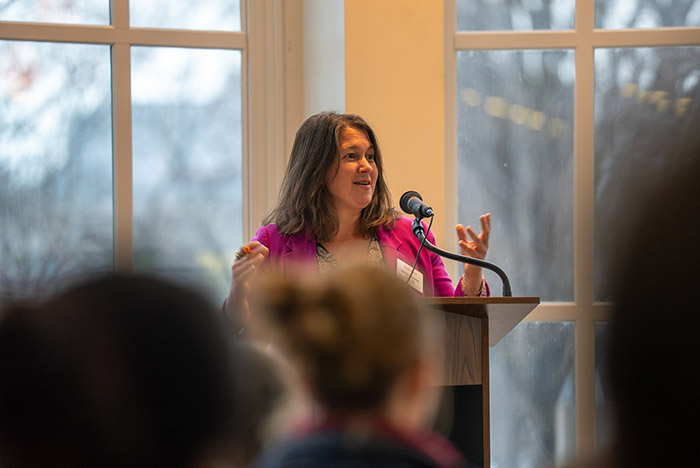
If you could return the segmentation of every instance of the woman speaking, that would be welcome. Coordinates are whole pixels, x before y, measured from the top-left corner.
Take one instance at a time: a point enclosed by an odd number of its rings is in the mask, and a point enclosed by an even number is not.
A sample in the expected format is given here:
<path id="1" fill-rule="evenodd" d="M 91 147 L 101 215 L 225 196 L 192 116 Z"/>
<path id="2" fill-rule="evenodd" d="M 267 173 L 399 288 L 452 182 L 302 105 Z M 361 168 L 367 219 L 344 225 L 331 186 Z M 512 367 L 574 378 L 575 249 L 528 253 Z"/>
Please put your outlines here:
<path id="1" fill-rule="evenodd" d="M 325 112 L 310 116 L 297 131 L 276 207 L 264 219 L 254 238 L 239 249 L 232 267 L 232 286 L 226 302 L 226 314 L 241 326 L 247 324 L 249 312 L 246 299 L 250 283 L 260 268 L 288 275 L 311 269 L 322 272 L 357 263 L 383 264 L 403 278 L 420 294 L 426 296 L 487 296 L 491 294 L 478 265 L 466 264 L 458 285 L 454 287 L 441 258 L 426 249 L 420 249 L 420 241 L 412 234 L 411 219 L 401 216 L 393 207 L 391 196 L 384 178 L 382 158 L 376 136 L 366 121 L 357 115 Z M 490 228 L 490 213 L 480 216 L 482 232 L 478 235 L 468 226 L 456 225 L 461 254 L 483 260 L 487 253 Z M 429 232 L 426 239 L 434 244 L 434 236 Z"/>

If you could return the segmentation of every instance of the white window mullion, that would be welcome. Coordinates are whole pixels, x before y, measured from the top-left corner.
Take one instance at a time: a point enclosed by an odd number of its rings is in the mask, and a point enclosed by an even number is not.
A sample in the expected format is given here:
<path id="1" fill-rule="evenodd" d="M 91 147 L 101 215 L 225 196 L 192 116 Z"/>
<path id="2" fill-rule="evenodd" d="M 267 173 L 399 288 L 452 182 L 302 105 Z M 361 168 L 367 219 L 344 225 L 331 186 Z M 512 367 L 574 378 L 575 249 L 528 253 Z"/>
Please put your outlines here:
<path id="1" fill-rule="evenodd" d="M 596 434 L 595 427 L 595 329 L 593 320 L 586 314 L 582 314 L 579 309 L 576 314 L 580 317 L 576 320 L 575 331 L 575 354 L 576 438 L 577 455 L 583 459 L 588 458 L 594 454 Z"/>
<path id="2" fill-rule="evenodd" d="M 575 368 L 576 444 L 578 457 L 590 457 L 595 451 L 595 330 L 592 314 L 588 313 L 593 303 L 594 237 L 594 187 L 595 183 L 594 162 L 594 95 L 595 85 L 594 52 L 592 38 L 595 22 L 594 0 L 576 2 L 575 20 L 576 34 L 574 103 L 574 298 L 577 318 L 575 329 Z"/>
<path id="3" fill-rule="evenodd" d="M 671 28 L 628 29 L 624 30 L 595 30 L 592 35 L 593 45 L 596 47 L 648 47 L 671 46 L 697 46 L 700 35 L 700 28 L 696 27 L 676 27 Z"/>
<path id="4" fill-rule="evenodd" d="M 21 41 L 54 42 L 88 43 L 101 44 L 109 44 L 115 41 L 117 34 L 113 27 L 109 26 L 41 23 L 18 22 L 3 22 L 0 28 L 0 39 L 16 40 Z"/>
<path id="5" fill-rule="evenodd" d="M 242 225 L 243 239 L 249 239 L 251 235 L 252 224 L 251 219 L 251 202 L 252 198 L 251 185 L 251 153 L 250 149 L 251 131 L 251 122 L 252 120 L 250 110 L 251 102 L 249 90 L 251 63 L 250 65 L 251 21 L 249 11 L 248 1 L 241 1 L 241 25 L 245 33 L 247 40 L 246 45 L 241 52 L 241 107 L 242 111 L 241 120 L 243 130 L 241 135 L 242 141 L 241 179 L 242 189 L 243 211 L 241 219 Z"/>
<path id="6" fill-rule="evenodd" d="M 132 150 L 131 93 L 131 68 L 130 45 L 127 41 L 112 44 L 111 57 L 112 76 L 113 162 L 114 205 L 114 266 L 116 271 L 129 271 L 133 269 L 133 203 Z M 127 0 L 111 0 L 111 23 L 114 28 L 120 30 L 128 30 L 129 24 L 129 9 Z"/>
<path id="7" fill-rule="evenodd" d="M 278 191 L 286 160 L 284 153 L 284 63 L 283 2 L 278 0 L 247 1 L 246 26 L 249 40 L 244 59 L 248 96 L 246 117 L 248 121 L 248 130 L 244 138 L 244 178 L 248 181 L 244 183 L 244 238 L 250 238 L 266 212 L 270 210 L 277 199 Z"/>
<path id="8" fill-rule="evenodd" d="M 129 0 L 110 0 L 110 23 L 114 28 L 119 29 L 124 29 L 129 27 Z"/>
<path id="9" fill-rule="evenodd" d="M 444 44 L 445 52 L 444 65 L 445 137 L 445 184 L 444 200 L 445 200 L 444 232 L 448 233 L 452 231 L 457 223 L 458 213 L 458 184 L 457 179 L 458 165 L 457 160 L 458 156 L 457 149 L 457 98 L 458 94 L 457 85 L 457 49 L 455 34 L 457 25 L 456 18 L 456 2 L 447 0 L 444 4 L 445 32 Z M 447 268 L 454 280 L 457 281 L 456 268 Z M 453 248 L 457 248 L 457 239 L 453 237 Z"/>
<path id="10" fill-rule="evenodd" d="M 132 162 L 132 141 L 130 71 L 130 45 L 123 43 L 112 45 L 112 73 L 113 127 L 113 170 L 114 192 L 114 252 L 115 270 L 120 271 L 130 271 L 133 266 L 133 225 Z"/>

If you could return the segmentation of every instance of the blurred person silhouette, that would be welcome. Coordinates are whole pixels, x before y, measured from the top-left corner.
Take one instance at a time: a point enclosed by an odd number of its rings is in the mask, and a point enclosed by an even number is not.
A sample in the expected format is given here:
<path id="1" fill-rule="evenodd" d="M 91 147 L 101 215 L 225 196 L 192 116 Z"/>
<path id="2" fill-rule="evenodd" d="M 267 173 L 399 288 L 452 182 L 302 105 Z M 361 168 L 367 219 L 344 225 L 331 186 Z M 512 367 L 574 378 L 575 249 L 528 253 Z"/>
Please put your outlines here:
<path id="1" fill-rule="evenodd" d="M 454 287 L 440 256 L 420 247 L 420 242 L 412 233 L 412 220 L 399 215 L 392 205 L 391 195 L 385 180 L 383 159 L 375 133 L 366 121 L 358 115 L 321 112 L 306 119 L 297 131 L 276 206 L 264 219 L 254 238 L 239 249 L 232 267 L 232 285 L 224 308 L 235 329 L 242 330 L 250 320 L 246 302 L 249 285 L 261 266 L 277 273 L 288 274 L 309 269 L 324 272 L 354 263 L 381 264 L 407 278 L 413 264 L 417 261 L 411 284 L 424 296 L 487 296 L 491 293 L 482 275 L 482 267 L 466 263 L 458 285 Z M 482 233 L 478 234 L 469 226 L 456 225 L 461 254 L 483 260 L 486 256 L 491 227 L 490 214 L 480 216 Z M 429 231 L 426 238 L 435 244 L 434 235 Z"/>
<path id="2" fill-rule="evenodd" d="M 700 438 L 700 258 L 700 137 L 696 128 L 694 136 L 664 145 L 663 152 L 668 161 L 666 171 L 639 182 L 626 198 L 628 213 L 620 213 L 620 233 L 617 237 L 619 253 L 610 264 L 613 307 L 607 330 L 605 373 L 606 392 L 611 395 L 612 439 L 608 448 L 594 459 L 581 462 L 579 466 L 630 468 L 677 466 L 694 466 L 698 463 L 695 445 Z"/>
<path id="3" fill-rule="evenodd" d="M 287 362 L 273 347 L 256 340 L 235 340 L 232 344 L 236 358 L 236 375 L 239 400 L 237 404 L 241 420 L 254 422 L 238 438 L 244 460 L 251 461 L 263 451 L 276 445 L 297 421 L 304 417 L 311 410 L 308 402 L 300 393 L 296 375 Z"/>
<path id="4" fill-rule="evenodd" d="M 215 307 L 196 291 L 162 279 L 144 275 L 115 273 L 84 280 L 42 303 L 9 305 L 0 318 L 0 467 L 202 467 L 217 466 L 234 467 L 247 465 L 261 445 L 257 429 L 278 393 L 275 375 L 266 375 L 267 367 L 251 374 L 250 352 L 238 344 L 232 348 Z M 252 395 L 246 387 L 255 386 L 258 395 Z"/>
<path id="5" fill-rule="evenodd" d="M 465 459 L 455 446 L 430 429 L 438 408 L 440 390 L 437 386 L 442 368 L 442 350 L 438 339 L 440 326 L 436 318 L 422 307 L 416 294 L 407 284 L 385 269 L 375 265 L 358 264 L 350 267 L 338 269 L 320 278 L 265 277 L 253 290 L 254 336 L 262 329 L 298 373 L 298 379 L 314 405 L 314 414 L 282 443 L 263 455 L 255 465 L 260 468 L 385 466 L 398 467 L 454 467 L 467 466 Z"/>

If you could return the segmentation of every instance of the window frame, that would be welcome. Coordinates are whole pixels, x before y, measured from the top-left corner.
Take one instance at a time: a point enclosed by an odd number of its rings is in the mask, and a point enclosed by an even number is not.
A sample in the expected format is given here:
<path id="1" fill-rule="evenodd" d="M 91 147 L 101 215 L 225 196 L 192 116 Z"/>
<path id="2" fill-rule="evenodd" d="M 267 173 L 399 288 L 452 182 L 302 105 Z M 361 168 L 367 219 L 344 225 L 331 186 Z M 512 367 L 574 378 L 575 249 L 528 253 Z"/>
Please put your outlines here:
<path id="1" fill-rule="evenodd" d="M 240 212 L 244 238 L 251 238 L 257 224 L 251 220 L 259 220 L 276 199 L 276 191 L 284 169 L 284 132 L 285 128 L 284 97 L 285 93 L 284 66 L 284 0 L 240 0 L 241 14 L 241 31 L 212 31 L 158 28 L 130 27 L 129 0 L 110 0 L 110 25 L 92 25 L 11 21 L 0 21 L 0 40 L 109 45 L 111 50 L 113 195 L 114 270 L 130 272 L 133 268 L 133 199 L 131 69 L 131 46 L 194 48 L 236 50 L 241 52 L 242 155 L 243 213 Z"/>
<path id="2" fill-rule="evenodd" d="M 490 31 L 457 31 L 457 0 L 444 0 L 445 36 L 445 233 L 457 223 L 457 101 L 457 51 L 479 50 L 573 49 L 575 56 L 574 114 L 574 302 L 542 302 L 524 321 L 549 322 L 575 321 L 575 374 L 576 456 L 589 457 L 596 452 L 595 404 L 595 323 L 607 321 L 612 304 L 594 301 L 594 201 L 595 180 L 594 173 L 595 155 L 594 148 L 595 50 L 601 48 L 614 48 L 700 45 L 700 27 L 677 27 L 613 30 L 595 28 L 595 0 L 575 0 L 574 30 Z"/>

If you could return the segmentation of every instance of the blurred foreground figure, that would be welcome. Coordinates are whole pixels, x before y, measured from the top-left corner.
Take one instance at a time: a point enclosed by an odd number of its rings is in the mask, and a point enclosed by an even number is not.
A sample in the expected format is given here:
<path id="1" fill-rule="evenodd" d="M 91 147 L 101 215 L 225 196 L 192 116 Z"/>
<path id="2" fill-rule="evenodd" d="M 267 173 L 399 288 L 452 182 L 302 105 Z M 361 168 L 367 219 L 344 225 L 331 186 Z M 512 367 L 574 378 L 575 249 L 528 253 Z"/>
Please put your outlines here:
<path id="1" fill-rule="evenodd" d="M 195 292 L 163 280 L 145 276 L 112 274 L 82 282 L 45 303 L 10 306 L 0 317 L 0 467 L 175 467 L 244 466 L 258 443 L 255 432 L 262 409 L 249 405 L 235 372 L 236 358 L 246 354 L 233 348 L 216 317 L 215 308 Z"/>
<path id="2" fill-rule="evenodd" d="M 612 269 L 614 307 L 609 323 L 608 348 L 606 367 L 609 390 L 612 397 L 613 437 L 610 449 L 591 464 L 596 467 L 633 468 L 698 465 L 696 446 L 700 436 L 700 283 L 700 145 L 694 144 L 690 146 L 671 145 L 681 156 L 670 173 L 657 174 L 657 181 L 647 182 L 646 189 L 653 187 L 646 196 L 629 197 L 629 212 L 621 216 L 624 228 L 618 243 L 621 252 Z"/>
<path id="3" fill-rule="evenodd" d="M 262 458 L 256 466 L 265 468 L 298 467 L 352 467 L 356 466 L 409 467 L 465 467 L 464 457 L 449 442 L 430 430 L 439 400 L 437 383 L 442 364 L 438 323 L 419 305 L 417 296 L 411 288 L 381 266 L 358 265 L 345 269 L 340 269 L 306 284 L 299 280 L 276 278 L 260 283 L 252 303 L 255 313 L 267 328 L 273 343 L 288 358 L 306 392 L 316 405 L 313 418 L 291 435 L 288 440 Z"/>

